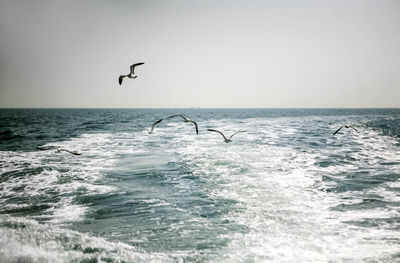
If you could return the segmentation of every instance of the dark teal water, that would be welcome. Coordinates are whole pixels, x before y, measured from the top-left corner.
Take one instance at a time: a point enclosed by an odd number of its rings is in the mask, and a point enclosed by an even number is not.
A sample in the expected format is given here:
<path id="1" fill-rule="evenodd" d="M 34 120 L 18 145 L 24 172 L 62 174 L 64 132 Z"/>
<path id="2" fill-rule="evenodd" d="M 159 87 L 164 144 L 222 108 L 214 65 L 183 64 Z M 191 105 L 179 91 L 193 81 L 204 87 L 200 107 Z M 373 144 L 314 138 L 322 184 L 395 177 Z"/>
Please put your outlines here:
<path id="1" fill-rule="evenodd" d="M 344 262 L 399 262 L 400 236 L 400 109 L 1 109 L 0 114 L 0 262 Z M 145 131 L 155 120 L 182 113 L 199 124 L 199 135 L 195 134 L 194 126 L 177 118 L 165 120 L 156 127 L 154 135 Z M 228 145 L 218 133 L 207 132 L 207 128 L 218 129 L 229 135 L 239 130 L 247 131 L 235 135 Z M 38 146 L 52 146 L 77 152 L 82 155 L 73 155 L 56 149 L 38 150 Z M 358 130 L 343 129 L 333 137 L 334 130 L 345 124 L 351 125 Z"/>

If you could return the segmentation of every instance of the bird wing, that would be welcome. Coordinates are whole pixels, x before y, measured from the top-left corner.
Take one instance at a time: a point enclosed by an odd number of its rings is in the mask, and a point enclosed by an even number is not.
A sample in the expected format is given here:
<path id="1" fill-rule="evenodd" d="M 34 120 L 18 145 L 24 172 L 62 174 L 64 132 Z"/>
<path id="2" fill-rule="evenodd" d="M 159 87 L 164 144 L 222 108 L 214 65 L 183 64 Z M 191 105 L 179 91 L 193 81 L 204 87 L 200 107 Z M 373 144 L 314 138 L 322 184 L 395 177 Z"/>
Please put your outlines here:
<path id="1" fill-rule="evenodd" d="M 206 129 L 209 131 L 216 132 L 222 135 L 225 140 L 226 140 L 226 139 L 225 135 L 221 132 L 217 130 L 211 129 Z"/>
<path id="2" fill-rule="evenodd" d="M 82 155 L 79 153 L 74 151 L 70 151 L 66 149 L 62 148 L 60 148 L 59 151 L 65 151 L 71 154 L 76 155 Z"/>
<path id="3" fill-rule="evenodd" d="M 121 75 L 119 78 L 119 84 L 121 85 L 124 77 L 126 77 L 126 75 Z"/>
<path id="4" fill-rule="evenodd" d="M 341 126 L 340 128 L 336 130 L 333 134 L 333 136 L 339 132 L 344 126 Z"/>
<path id="5" fill-rule="evenodd" d="M 168 119 L 180 116 L 182 115 L 173 115 L 166 118 L 167 119 Z"/>
<path id="6" fill-rule="evenodd" d="M 197 136 L 199 134 L 198 131 L 198 127 L 197 123 L 191 120 L 189 121 L 195 125 L 196 132 Z"/>
<path id="7" fill-rule="evenodd" d="M 353 129 L 357 132 L 358 133 L 359 133 L 358 130 L 351 126 L 349 127 Z"/>
<path id="8" fill-rule="evenodd" d="M 176 117 L 180 117 L 184 119 L 185 121 L 189 121 L 188 120 L 185 116 L 179 114 L 177 115 L 173 115 L 166 118 L 168 119 Z"/>
<path id="9" fill-rule="evenodd" d="M 234 133 L 230 136 L 230 140 L 235 134 L 245 132 L 247 131 L 245 131 L 238 131 Z"/>
<path id="10" fill-rule="evenodd" d="M 130 73 L 133 74 L 134 74 L 134 68 L 137 66 L 144 64 L 142 61 L 141 63 L 137 63 L 130 66 Z"/>
<path id="11" fill-rule="evenodd" d="M 153 124 L 149 133 L 152 133 L 156 125 L 162 121 L 164 119 L 161 119 L 157 121 L 153 123 Z"/>

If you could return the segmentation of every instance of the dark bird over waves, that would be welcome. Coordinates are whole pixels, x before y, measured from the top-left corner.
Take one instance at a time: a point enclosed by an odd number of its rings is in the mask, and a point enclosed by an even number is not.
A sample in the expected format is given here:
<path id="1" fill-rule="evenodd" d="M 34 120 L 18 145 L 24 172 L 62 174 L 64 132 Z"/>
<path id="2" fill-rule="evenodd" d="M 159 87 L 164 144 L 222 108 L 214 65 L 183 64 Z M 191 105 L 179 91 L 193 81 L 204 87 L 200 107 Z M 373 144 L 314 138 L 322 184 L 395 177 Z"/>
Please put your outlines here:
<path id="1" fill-rule="evenodd" d="M 170 116 L 166 119 L 174 118 L 175 117 L 179 117 L 183 118 L 184 122 L 187 123 L 189 122 L 194 124 L 195 126 L 196 134 L 198 134 L 198 126 L 196 122 L 185 117 L 185 116 L 178 114 L 180 115 L 176 115 Z"/>
<path id="2" fill-rule="evenodd" d="M 149 134 L 153 134 L 154 132 L 154 130 L 157 124 L 163 121 L 163 119 L 159 119 L 161 120 L 156 120 L 158 121 L 154 122 L 150 130 L 149 129 L 145 129 L 147 130 Z"/>
<path id="3" fill-rule="evenodd" d="M 66 149 L 59 146 L 37 146 L 36 148 L 39 150 L 49 150 L 54 149 L 58 151 L 56 152 L 64 151 L 74 155 L 80 155 L 82 154 L 75 151 L 71 151 Z"/>
<path id="4" fill-rule="evenodd" d="M 224 142 L 227 143 L 232 142 L 232 138 L 235 134 L 243 132 L 247 132 L 245 131 L 238 131 L 234 133 L 228 138 L 226 138 L 226 136 L 221 132 L 217 130 L 213 129 L 207 129 L 207 130 L 212 132 L 216 132 L 222 135 L 224 139 Z"/>
<path id="5" fill-rule="evenodd" d="M 342 126 L 333 133 L 333 136 L 339 132 L 342 128 L 350 128 L 354 130 L 358 133 L 358 130 L 353 127 L 348 125 L 343 125 L 345 126 Z"/>

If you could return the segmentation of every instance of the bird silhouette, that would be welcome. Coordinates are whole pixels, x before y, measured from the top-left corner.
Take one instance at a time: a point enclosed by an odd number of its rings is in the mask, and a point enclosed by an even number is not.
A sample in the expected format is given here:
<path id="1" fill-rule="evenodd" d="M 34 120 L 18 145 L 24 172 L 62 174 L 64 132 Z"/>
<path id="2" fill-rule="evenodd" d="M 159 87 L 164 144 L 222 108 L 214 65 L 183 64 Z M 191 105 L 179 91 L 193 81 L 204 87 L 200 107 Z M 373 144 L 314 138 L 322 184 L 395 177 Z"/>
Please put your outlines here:
<path id="1" fill-rule="evenodd" d="M 143 62 L 140 63 L 137 63 L 130 66 L 130 73 L 127 75 L 121 75 L 119 78 L 119 84 L 121 85 L 124 78 L 127 77 L 133 79 L 134 79 L 138 76 L 134 75 L 134 71 L 135 67 L 141 65 L 145 63 Z"/>
<path id="2" fill-rule="evenodd" d="M 222 135 L 224 139 L 224 142 L 227 143 L 232 142 L 232 138 L 235 134 L 243 132 L 247 132 L 245 131 L 238 131 L 234 133 L 228 138 L 220 131 L 213 129 L 207 129 L 207 130 L 212 132 L 216 132 Z"/>
<path id="3" fill-rule="evenodd" d="M 82 154 L 75 151 L 71 151 L 67 149 L 66 149 L 59 146 L 55 146 L 51 145 L 49 146 L 37 146 L 35 147 L 39 150 L 49 150 L 54 149 L 58 152 L 64 151 L 74 155 L 80 155 Z"/>
<path id="4" fill-rule="evenodd" d="M 154 132 L 154 130 L 157 124 L 163 121 L 163 119 L 159 119 L 161 120 L 156 120 L 158 121 L 154 122 L 150 130 L 149 129 L 145 129 L 147 130 L 149 134 L 153 134 Z"/>
<path id="5" fill-rule="evenodd" d="M 357 132 L 358 133 L 359 133 L 358 130 L 353 127 L 348 125 L 343 125 L 345 126 L 342 126 L 333 133 L 333 136 L 339 132 L 342 128 L 351 128 Z"/>
<path id="6" fill-rule="evenodd" d="M 179 115 L 175 115 L 167 117 L 166 119 L 174 118 L 175 117 L 179 117 L 183 118 L 184 122 L 187 123 L 189 122 L 194 124 L 195 126 L 196 134 L 198 134 L 198 126 L 196 122 L 185 117 L 185 116 L 178 114 Z"/>

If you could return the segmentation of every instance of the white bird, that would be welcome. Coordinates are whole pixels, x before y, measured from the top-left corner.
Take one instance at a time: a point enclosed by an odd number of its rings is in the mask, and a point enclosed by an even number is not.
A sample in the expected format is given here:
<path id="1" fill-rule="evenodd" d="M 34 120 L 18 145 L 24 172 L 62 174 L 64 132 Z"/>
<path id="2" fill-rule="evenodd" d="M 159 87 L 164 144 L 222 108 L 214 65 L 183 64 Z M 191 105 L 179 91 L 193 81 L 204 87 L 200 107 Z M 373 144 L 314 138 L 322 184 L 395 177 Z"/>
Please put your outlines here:
<path id="1" fill-rule="evenodd" d="M 154 128 L 155 130 L 156 125 L 162 121 L 164 120 L 162 119 L 159 120 L 155 122 L 154 122 L 150 130 L 146 128 L 146 130 L 147 130 L 149 134 L 153 134 L 154 132 Z"/>
<path id="2" fill-rule="evenodd" d="M 198 133 L 198 126 L 196 122 L 189 119 L 182 115 L 172 115 L 174 116 L 170 116 L 166 119 L 174 118 L 175 117 L 179 117 L 183 118 L 184 122 L 186 123 L 190 122 L 194 124 L 195 125 L 196 133 L 197 135 Z"/>
<path id="3" fill-rule="evenodd" d="M 127 77 L 133 79 L 134 79 L 138 76 L 134 75 L 134 71 L 135 67 L 140 65 L 144 64 L 142 61 L 141 63 L 137 63 L 130 66 L 130 73 L 127 75 L 121 75 L 119 78 L 119 83 L 121 86 L 123 79 L 123 78 Z"/>
<path id="4" fill-rule="evenodd" d="M 75 151 L 72 151 L 62 148 L 59 146 L 37 146 L 36 148 L 40 150 L 48 150 L 55 149 L 58 151 L 56 152 L 65 151 L 71 154 L 76 155 L 80 155 L 82 154 Z"/>
<path id="5" fill-rule="evenodd" d="M 216 132 L 222 135 L 224 139 L 224 142 L 227 143 L 232 142 L 232 138 L 235 134 L 243 132 L 247 132 L 245 131 L 238 131 L 234 133 L 228 138 L 226 138 L 226 136 L 221 132 L 217 130 L 211 129 L 206 129 L 209 131 Z"/>
<path id="6" fill-rule="evenodd" d="M 333 136 L 339 132 L 342 128 L 351 128 L 357 132 L 358 134 L 359 132 L 354 127 L 347 125 L 343 125 L 345 126 L 342 126 L 333 133 Z"/>

